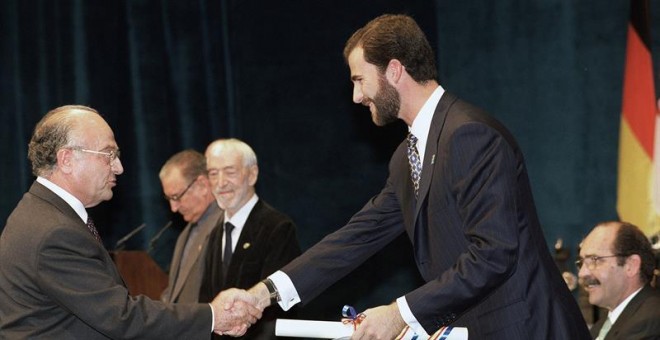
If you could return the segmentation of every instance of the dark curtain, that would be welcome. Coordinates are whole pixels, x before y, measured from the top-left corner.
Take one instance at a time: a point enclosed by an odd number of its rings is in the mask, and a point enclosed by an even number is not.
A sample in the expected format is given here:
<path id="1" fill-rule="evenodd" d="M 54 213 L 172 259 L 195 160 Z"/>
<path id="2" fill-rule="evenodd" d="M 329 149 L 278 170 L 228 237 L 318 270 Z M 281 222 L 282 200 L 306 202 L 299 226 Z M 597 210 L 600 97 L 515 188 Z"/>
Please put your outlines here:
<path id="1" fill-rule="evenodd" d="M 372 125 L 368 110 L 351 102 L 352 88 L 342 54 L 343 44 L 353 31 L 381 13 L 408 13 L 416 18 L 436 50 L 442 86 L 489 111 L 505 123 L 516 136 L 526 156 L 536 201 L 550 248 L 561 237 L 572 251 L 587 231 L 599 220 L 615 218 L 617 145 L 628 3 L 624 1 L 581 0 L 431 1 L 305 1 L 198 0 L 182 1 L 88 1 L 6 0 L 0 3 L 0 77 L 1 153 L 4 172 L 0 179 L 0 218 L 4 221 L 33 180 L 26 157 L 28 141 L 35 123 L 50 109 L 65 104 L 84 104 L 98 109 L 115 131 L 125 170 L 115 190 L 115 198 L 92 209 L 106 247 L 112 250 L 118 240 L 143 222 L 148 227 L 126 243 L 128 249 L 145 249 L 167 220 L 177 222 L 156 243 L 151 255 L 166 269 L 182 221 L 170 213 L 156 173 L 170 155 L 187 147 L 203 151 L 213 139 L 231 137 L 241 138 L 255 148 L 261 169 L 257 189 L 259 196 L 290 216 L 298 223 L 301 246 L 307 248 L 340 226 L 385 184 L 388 158 L 407 131 L 402 122 L 381 129 Z M 359 309 L 386 303 L 420 284 L 407 239 L 401 238 L 306 308 L 310 318 L 338 319 L 342 304 L 352 304 Z"/>

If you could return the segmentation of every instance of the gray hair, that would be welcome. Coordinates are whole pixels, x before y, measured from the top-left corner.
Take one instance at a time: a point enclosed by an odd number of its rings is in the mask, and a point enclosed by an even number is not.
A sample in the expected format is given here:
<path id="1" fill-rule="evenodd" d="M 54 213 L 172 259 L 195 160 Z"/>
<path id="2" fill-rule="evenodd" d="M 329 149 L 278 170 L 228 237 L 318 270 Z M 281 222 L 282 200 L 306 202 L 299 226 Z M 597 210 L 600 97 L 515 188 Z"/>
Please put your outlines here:
<path id="1" fill-rule="evenodd" d="M 218 152 L 229 151 L 236 151 L 242 156 L 243 166 L 248 167 L 252 166 L 257 165 L 257 158 L 255 153 L 251 147 L 246 143 L 238 139 L 234 138 L 228 139 L 220 139 L 215 141 L 210 144 L 207 150 L 217 150 Z"/>
<path id="2" fill-rule="evenodd" d="M 48 112 L 36 125 L 32 136 L 28 146 L 28 159 L 31 161 L 32 171 L 35 176 L 49 176 L 54 169 L 57 163 L 57 152 L 64 147 L 70 142 L 71 132 L 77 123 L 79 116 L 72 114 L 78 111 L 83 111 L 99 115 L 97 111 L 89 107 L 80 105 L 66 105 L 54 109 Z"/>

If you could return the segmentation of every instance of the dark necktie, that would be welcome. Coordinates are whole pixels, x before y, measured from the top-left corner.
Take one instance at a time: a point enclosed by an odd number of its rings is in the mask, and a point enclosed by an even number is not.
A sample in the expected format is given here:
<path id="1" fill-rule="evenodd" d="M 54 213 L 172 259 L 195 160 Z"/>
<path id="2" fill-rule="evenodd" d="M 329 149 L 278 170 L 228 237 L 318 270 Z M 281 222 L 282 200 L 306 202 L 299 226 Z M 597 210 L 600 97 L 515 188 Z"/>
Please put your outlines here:
<path id="1" fill-rule="evenodd" d="M 407 139 L 407 154 L 411 171 L 411 179 L 413 183 L 414 187 L 415 197 L 419 196 L 418 195 L 419 185 L 421 175 L 422 167 L 419 154 L 416 146 L 417 142 L 417 138 L 411 133 L 409 133 Z"/>
<path id="2" fill-rule="evenodd" d="M 225 244 L 223 256 L 223 273 L 225 277 L 231 260 L 232 254 L 232 238 L 231 233 L 234 227 L 230 222 L 226 222 L 224 226 L 225 234 Z"/>
<path id="3" fill-rule="evenodd" d="M 88 219 L 86 225 L 89 230 L 95 238 L 99 243 L 102 243 L 102 241 L 98 232 L 91 217 L 88 216 Z"/>

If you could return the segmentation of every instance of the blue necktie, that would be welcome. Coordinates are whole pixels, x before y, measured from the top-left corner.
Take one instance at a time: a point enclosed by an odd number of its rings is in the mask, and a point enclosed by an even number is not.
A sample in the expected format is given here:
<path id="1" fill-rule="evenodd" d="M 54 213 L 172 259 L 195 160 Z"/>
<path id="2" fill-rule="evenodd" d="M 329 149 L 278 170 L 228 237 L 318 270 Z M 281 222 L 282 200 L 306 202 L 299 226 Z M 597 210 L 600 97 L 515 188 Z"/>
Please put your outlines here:
<path id="1" fill-rule="evenodd" d="M 407 154 L 409 162 L 411 173 L 411 179 L 413 183 L 415 193 L 415 197 L 418 197 L 419 185 L 422 170 L 422 166 L 419 154 L 416 146 L 417 142 L 417 138 L 411 133 L 409 133 L 407 139 Z"/>

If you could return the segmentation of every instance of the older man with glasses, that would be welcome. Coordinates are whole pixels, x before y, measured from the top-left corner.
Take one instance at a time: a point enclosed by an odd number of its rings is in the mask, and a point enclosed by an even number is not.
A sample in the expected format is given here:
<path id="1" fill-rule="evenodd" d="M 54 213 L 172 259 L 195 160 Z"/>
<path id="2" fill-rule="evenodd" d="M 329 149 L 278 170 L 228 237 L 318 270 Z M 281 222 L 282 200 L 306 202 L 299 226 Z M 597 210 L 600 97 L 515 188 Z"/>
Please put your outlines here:
<path id="1" fill-rule="evenodd" d="M 209 236 L 222 216 L 222 211 L 218 206 L 212 192 L 206 169 L 206 160 L 204 155 L 194 150 L 188 149 L 174 155 L 162 166 L 159 176 L 165 197 L 168 201 L 172 212 L 179 213 L 188 224 L 183 230 L 177 239 L 169 271 L 169 281 L 168 286 L 161 296 L 161 300 L 167 302 L 199 302 L 199 293 L 204 271 L 204 256 L 208 244 Z"/>
<path id="2" fill-rule="evenodd" d="M 660 293 L 649 284 L 653 278 L 655 259 L 650 242 L 639 228 L 629 223 L 614 221 L 599 223 L 587 236 L 582 243 L 579 257 L 576 262 L 580 283 L 588 293 L 590 303 L 608 310 L 608 314 L 599 319 L 590 330 L 593 338 L 601 340 L 622 339 L 660 339 Z"/>

